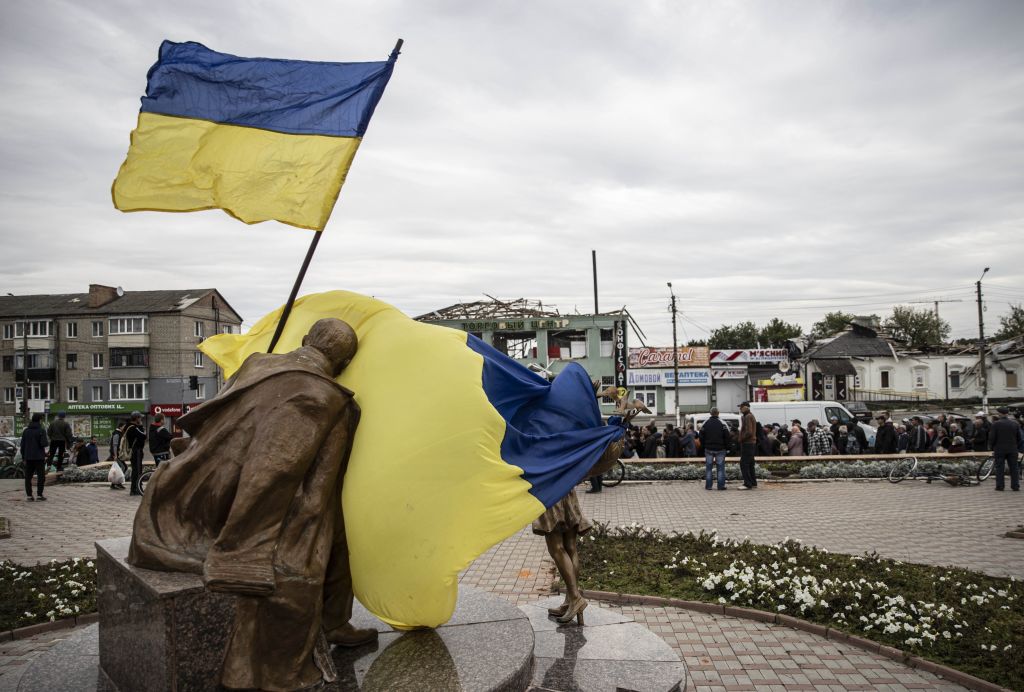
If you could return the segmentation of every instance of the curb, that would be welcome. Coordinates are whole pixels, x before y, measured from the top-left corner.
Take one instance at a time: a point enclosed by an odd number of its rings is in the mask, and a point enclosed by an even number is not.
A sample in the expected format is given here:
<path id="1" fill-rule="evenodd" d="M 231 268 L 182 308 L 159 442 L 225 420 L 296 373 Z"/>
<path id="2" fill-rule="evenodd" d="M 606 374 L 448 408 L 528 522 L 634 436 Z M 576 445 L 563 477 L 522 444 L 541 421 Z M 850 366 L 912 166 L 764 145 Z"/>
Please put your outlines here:
<path id="1" fill-rule="evenodd" d="M 755 609 L 664 597 L 635 595 L 591 590 L 581 590 L 581 594 L 587 598 L 619 604 L 635 604 L 673 607 L 716 615 L 722 615 L 789 627 L 803 631 L 880 655 L 913 668 L 923 670 L 978 692 L 1013 692 L 1006 688 L 938 663 L 914 656 L 895 648 L 836 629 L 790 616 Z"/>
<path id="2" fill-rule="evenodd" d="M 74 617 L 40 623 L 6 631 L 0 632 L 0 642 L 7 641 L 26 639 L 38 634 L 61 629 L 72 628 L 80 625 L 91 624 L 99 621 L 99 612 L 81 614 Z"/>

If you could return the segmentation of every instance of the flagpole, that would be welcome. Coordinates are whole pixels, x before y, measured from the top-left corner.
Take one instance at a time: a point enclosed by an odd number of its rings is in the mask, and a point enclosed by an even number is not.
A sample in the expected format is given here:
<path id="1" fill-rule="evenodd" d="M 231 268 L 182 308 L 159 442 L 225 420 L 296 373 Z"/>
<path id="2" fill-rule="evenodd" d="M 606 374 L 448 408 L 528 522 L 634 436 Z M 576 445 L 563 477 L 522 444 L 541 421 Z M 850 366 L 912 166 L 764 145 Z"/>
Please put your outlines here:
<path id="1" fill-rule="evenodd" d="M 267 352 L 272 353 L 277 344 L 285 326 L 306 273 L 323 231 L 315 231 L 315 232 L 289 296 L 275 330 Z M 398 39 L 394 48 L 389 57 L 389 61 L 396 61 L 404 42 L 403 39 Z"/>

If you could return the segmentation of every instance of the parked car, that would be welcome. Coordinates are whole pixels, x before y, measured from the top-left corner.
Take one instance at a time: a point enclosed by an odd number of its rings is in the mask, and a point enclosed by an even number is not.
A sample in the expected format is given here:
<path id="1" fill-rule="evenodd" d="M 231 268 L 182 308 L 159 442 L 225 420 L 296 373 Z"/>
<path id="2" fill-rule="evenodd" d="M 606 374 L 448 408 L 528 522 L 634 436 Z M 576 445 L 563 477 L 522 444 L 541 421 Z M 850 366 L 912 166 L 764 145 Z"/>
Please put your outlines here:
<path id="1" fill-rule="evenodd" d="M 851 413 L 856 420 L 866 423 L 871 423 L 874 418 L 874 414 L 867 406 L 864 402 L 856 401 L 847 401 L 845 404 L 846 409 Z"/>

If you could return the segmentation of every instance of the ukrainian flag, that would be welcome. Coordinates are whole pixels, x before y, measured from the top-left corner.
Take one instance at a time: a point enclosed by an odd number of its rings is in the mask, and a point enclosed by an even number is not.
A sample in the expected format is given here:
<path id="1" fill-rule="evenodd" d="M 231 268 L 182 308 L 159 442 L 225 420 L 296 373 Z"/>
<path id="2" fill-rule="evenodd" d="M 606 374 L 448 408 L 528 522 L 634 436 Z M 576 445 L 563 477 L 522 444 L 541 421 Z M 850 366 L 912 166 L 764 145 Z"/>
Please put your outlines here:
<path id="1" fill-rule="evenodd" d="M 358 353 L 337 381 L 354 392 L 361 415 L 343 487 L 343 507 L 355 595 L 371 612 L 395 627 L 439 626 L 449 619 L 456 603 L 458 573 L 490 547 L 519 530 L 572 490 L 608 447 L 622 436 L 622 427 L 603 425 L 594 390 L 584 369 L 572 363 L 551 384 L 472 335 L 457 330 L 416 322 L 386 303 L 354 293 L 335 291 L 306 296 L 296 301 L 276 350 L 282 352 L 299 347 L 303 336 L 319 318 L 336 317 L 351 325 L 359 337 Z M 251 353 L 265 352 L 281 313 L 280 309 L 264 317 L 245 335 L 217 335 L 199 346 L 231 375 Z"/>
<path id="2" fill-rule="evenodd" d="M 157 63 L 150 70 L 136 129 L 132 132 L 130 149 L 111 190 L 115 207 L 121 210 L 191 211 L 220 208 L 248 224 L 274 219 L 300 228 L 324 229 L 365 130 L 394 68 L 397 52 L 384 62 L 334 63 L 239 57 L 217 52 L 195 42 L 162 42 Z"/>

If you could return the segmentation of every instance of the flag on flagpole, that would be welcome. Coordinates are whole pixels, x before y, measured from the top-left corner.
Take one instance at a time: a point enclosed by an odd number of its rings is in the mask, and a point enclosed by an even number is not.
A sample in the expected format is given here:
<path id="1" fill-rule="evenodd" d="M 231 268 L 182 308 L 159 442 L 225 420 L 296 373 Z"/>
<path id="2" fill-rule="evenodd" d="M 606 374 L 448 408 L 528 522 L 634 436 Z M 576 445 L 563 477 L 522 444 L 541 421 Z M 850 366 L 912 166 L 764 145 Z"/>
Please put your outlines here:
<path id="1" fill-rule="evenodd" d="M 192 211 L 219 208 L 248 224 L 271 220 L 320 231 L 326 224 L 368 123 L 393 71 L 398 52 L 381 62 L 334 63 L 239 57 L 214 51 L 198 43 L 162 42 L 157 63 L 149 70 L 146 92 L 128 153 L 112 186 L 113 204 L 120 210 Z"/>

